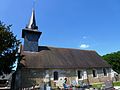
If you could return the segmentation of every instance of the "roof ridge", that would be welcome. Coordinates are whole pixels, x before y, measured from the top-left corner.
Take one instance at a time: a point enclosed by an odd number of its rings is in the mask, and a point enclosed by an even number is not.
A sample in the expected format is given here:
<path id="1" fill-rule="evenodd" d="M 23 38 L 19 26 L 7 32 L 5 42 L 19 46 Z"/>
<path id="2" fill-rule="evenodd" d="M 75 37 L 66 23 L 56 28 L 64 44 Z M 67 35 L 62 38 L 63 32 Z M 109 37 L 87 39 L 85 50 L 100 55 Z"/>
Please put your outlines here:
<path id="1" fill-rule="evenodd" d="M 53 48 L 60 49 L 64 49 L 77 50 L 86 51 L 90 51 L 97 52 L 94 50 L 85 50 L 77 48 L 70 48 L 62 47 L 58 47 L 54 46 L 56 47 L 52 46 L 38 46 L 40 47 L 44 47 Z"/>

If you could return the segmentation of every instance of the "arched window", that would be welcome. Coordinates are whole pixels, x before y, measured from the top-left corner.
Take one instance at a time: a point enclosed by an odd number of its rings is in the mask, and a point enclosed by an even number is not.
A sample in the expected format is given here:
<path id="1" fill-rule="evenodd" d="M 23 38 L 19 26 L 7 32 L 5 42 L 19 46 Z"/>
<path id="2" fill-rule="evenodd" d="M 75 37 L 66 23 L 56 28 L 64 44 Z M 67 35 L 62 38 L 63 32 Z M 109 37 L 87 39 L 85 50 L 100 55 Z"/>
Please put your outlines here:
<path id="1" fill-rule="evenodd" d="M 81 79 L 82 77 L 82 71 L 78 70 L 78 79 Z"/>
<path id="2" fill-rule="evenodd" d="M 103 69 L 103 72 L 104 76 L 107 76 L 107 71 L 104 67 Z"/>
<path id="3" fill-rule="evenodd" d="M 92 71 L 93 75 L 93 77 L 97 77 L 97 70 L 93 69 Z"/>
<path id="4" fill-rule="evenodd" d="M 58 72 L 56 70 L 54 73 L 54 80 L 58 80 Z"/>

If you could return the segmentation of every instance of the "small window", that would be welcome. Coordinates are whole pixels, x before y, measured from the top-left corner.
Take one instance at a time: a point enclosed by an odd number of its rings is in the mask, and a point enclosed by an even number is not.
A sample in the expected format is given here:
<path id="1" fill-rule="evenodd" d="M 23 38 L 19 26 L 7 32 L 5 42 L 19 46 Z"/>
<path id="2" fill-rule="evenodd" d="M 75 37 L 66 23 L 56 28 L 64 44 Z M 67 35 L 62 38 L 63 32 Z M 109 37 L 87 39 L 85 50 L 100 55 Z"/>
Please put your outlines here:
<path id="1" fill-rule="evenodd" d="M 78 71 L 78 79 L 81 79 L 82 77 L 82 71 Z"/>
<path id="2" fill-rule="evenodd" d="M 58 72 L 56 70 L 54 73 L 54 80 L 58 80 Z"/>
<path id="3" fill-rule="evenodd" d="M 93 77 L 97 77 L 97 71 L 96 70 L 92 70 L 93 74 Z"/>
<path id="4" fill-rule="evenodd" d="M 107 71 L 104 67 L 103 69 L 103 72 L 104 76 L 107 76 Z"/>

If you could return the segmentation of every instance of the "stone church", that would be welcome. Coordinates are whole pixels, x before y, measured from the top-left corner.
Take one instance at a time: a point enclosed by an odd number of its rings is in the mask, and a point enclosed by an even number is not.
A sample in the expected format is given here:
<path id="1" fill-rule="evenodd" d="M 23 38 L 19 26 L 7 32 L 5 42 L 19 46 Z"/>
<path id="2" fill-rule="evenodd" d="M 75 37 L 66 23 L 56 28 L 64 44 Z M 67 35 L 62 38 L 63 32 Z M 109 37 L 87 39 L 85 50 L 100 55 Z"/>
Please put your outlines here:
<path id="1" fill-rule="evenodd" d="M 111 66 L 104 60 L 100 57 L 96 51 L 89 50 L 85 50 L 66 48 L 53 47 L 45 46 L 38 46 L 38 42 L 42 32 L 38 30 L 38 26 L 36 24 L 35 16 L 35 12 L 36 11 L 32 10 L 32 14 L 28 25 L 22 31 L 22 38 L 24 38 L 24 45 L 21 46 L 20 50 L 20 54 L 24 56 L 22 60 L 18 63 L 18 68 L 15 73 L 14 84 L 15 85 L 14 89 L 17 90 L 22 90 L 22 88 L 38 87 L 42 87 L 44 83 L 45 84 L 48 84 L 50 87 L 55 88 L 60 87 L 58 88 L 63 88 L 63 85 L 66 81 L 67 85 L 78 86 L 80 86 L 84 84 L 90 84 L 104 82 L 107 80 L 111 80 Z"/>

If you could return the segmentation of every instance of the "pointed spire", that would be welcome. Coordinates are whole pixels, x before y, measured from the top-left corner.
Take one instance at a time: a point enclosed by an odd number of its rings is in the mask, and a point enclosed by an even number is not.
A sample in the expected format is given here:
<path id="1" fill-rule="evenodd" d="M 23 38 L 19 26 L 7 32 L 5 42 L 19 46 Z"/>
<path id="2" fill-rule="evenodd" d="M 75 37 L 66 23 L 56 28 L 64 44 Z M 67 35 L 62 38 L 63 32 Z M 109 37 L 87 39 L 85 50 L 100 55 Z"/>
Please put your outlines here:
<path id="1" fill-rule="evenodd" d="M 36 26 L 35 14 L 35 10 L 33 9 L 32 8 L 32 13 L 31 17 L 29 21 L 29 24 L 27 26 L 28 29 L 38 29 L 38 26 Z"/>

